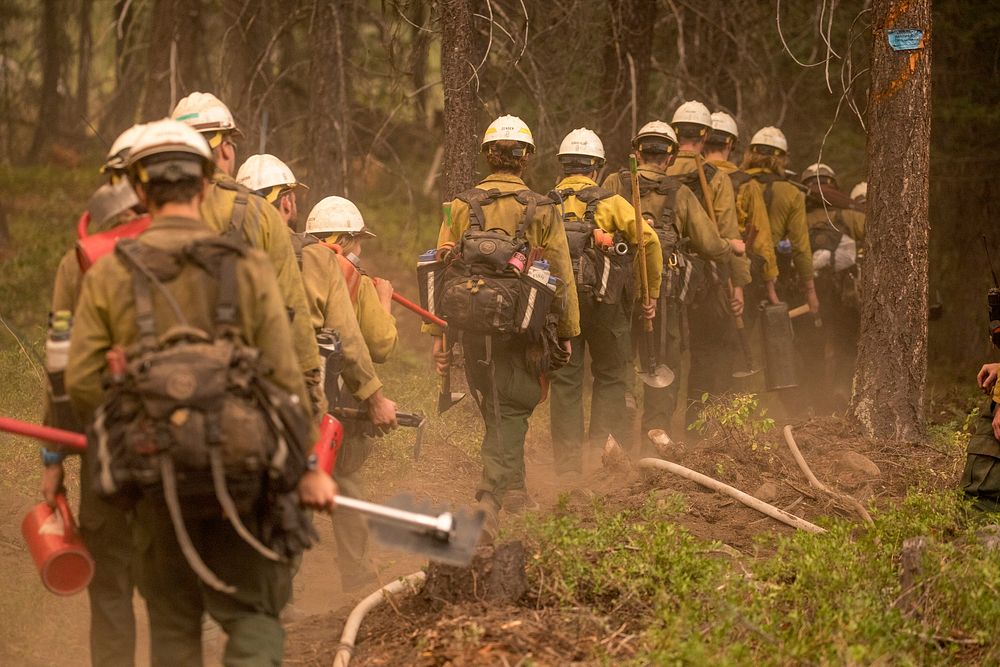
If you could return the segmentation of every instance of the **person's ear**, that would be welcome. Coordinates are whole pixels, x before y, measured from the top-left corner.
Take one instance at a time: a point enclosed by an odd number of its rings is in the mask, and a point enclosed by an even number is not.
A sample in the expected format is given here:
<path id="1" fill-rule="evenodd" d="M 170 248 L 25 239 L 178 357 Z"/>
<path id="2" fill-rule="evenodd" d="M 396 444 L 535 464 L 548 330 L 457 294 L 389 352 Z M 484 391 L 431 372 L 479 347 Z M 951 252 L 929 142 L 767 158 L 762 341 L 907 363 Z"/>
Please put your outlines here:
<path id="1" fill-rule="evenodd" d="M 148 210 L 148 203 L 147 196 L 146 192 L 142 183 L 137 183 L 133 186 L 137 197 L 144 209 Z"/>

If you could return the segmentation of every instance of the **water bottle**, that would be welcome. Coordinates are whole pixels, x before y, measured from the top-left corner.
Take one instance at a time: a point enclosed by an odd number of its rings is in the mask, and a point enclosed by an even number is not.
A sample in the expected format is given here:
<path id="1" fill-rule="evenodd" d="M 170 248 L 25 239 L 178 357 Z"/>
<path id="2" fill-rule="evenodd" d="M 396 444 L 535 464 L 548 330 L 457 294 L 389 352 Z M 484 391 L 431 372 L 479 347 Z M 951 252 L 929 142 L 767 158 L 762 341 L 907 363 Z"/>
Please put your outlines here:
<path id="1" fill-rule="evenodd" d="M 432 263 L 436 261 L 436 257 L 437 253 L 436 249 L 432 248 L 424 252 L 418 256 L 418 267 L 427 265 Z"/>
<path id="2" fill-rule="evenodd" d="M 50 317 L 49 330 L 46 342 L 46 368 L 49 373 L 56 373 L 64 370 L 68 362 L 72 316 L 70 311 L 62 310 L 54 312 Z"/>
<path id="3" fill-rule="evenodd" d="M 507 263 L 508 267 L 513 268 L 516 272 L 520 273 L 524 271 L 527 261 L 527 257 L 528 249 L 527 244 L 522 244 L 521 246 L 514 250 Z"/>
<path id="4" fill-rule="evenodd" d="M 792 250 L 792 245 L 789 239 L 781 239 L 777 245 L 777 249 L 778 253 L 783 254 L 790 254 Z"/>
<path id="5" fill-rule="evenodd" d="M 552 292 L 556 291 L 559 284 L 561 282 L 559 278 L 554 275 L 550 275 L 549 280 L 548 278 L 547 286 Z"/>

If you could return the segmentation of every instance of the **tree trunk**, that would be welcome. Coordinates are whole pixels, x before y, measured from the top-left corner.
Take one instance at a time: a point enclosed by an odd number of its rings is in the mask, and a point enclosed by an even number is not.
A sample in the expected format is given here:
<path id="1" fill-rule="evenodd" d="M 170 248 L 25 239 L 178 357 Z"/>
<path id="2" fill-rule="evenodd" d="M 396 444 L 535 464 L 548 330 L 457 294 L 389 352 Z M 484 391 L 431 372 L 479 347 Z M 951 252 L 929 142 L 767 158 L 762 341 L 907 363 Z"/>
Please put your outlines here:
<path id="1" fill-rule="evenodd" d="M 350 3 L 343 0 L 318 0 L 314 11 L 309 39 L 314 51 L 310 64 L 309 78 L 311 86 L 307 132 L 309 181 L 314 192 L 314 198 L 335 194 L 349 197 L 348 164 L 351 78 L 348 69 L 353 27 L 353 15 Z"/>
<path id="2" fill-rule="evenodd" d="M 868 119 L 868 252 L 863 271 L 860 339 L 852 411 L 869 437 L 915 441 L 924 433 L 924 396 L 927 362 L 928 251 L 928 211 L 931 73 L 930 0 L 876 0 L 873 4 L 873 41 Z M 919 50 L 894 51 L 887 42 L 888 29 L 920 29 L 925 34 Z"/>
<path id="3" fill-rule="evenodd" d="M 63 4 L 62 0 L 44 0 L 41 7 L 40 20 L 40 33 L 42 68 L 42 80 L 37 121 L 33 138 L 29 153 L 29 161 L 36 163 L 43 162 L 47 155 L 47 150 L 53 138 L 59 135 L 61 131 L 62 100 L 59 93 L 59 83 L 64 70 L 65 60 L 65 48 Z"/>
<path id="4" fill-rule="evenodd" d="M 607 34 L 603 57 L 604 67 L 601 86 L 606 103 L 601 120 L 601 137 L 606 150 L 608 163 L 612 165 L 623 164 L 631 140 L 640 125 L 647 123 L 645 102 L 647 97 L 653 31 L 659 4 L 643 0 L 608 0 L 611 30 Z"/>
<path id="5" fill-rule="evenodd" d="M 142 85 L 141 59 L 135 59 L 135 54 L 138 30 L 134 24 L 135 10 L 134 4 L 126 0 L 115 0 L 110 17 L 114 26 L 115 42 L 115 93 L 103 114 L 101 124 L 101 133 L 106 142 L 112 142 L 115 137 L 134 123 L 140 97 L 136 93 Z"/>
<path id="6" fill-rule="evenodd" d="M 151 31 L 147 53 L 147 74 L 143 107 L 143 118 L 152 119 L 169 115 L 178 100 L 187 94 L 202 89 L 207 80 L 204 73 L 203 42 L 205 38 L 202 16 L 202 0 L 156 0 L 153 6 L 150 25 Z"/>
<path id="7" fill-rule="evenodd" d="M 478 139 L 476 128 L 475 99 L 471 81 L 474 66 L 472 36 L 472 11 L 468 0 L 442 0 L 440 4 L 441 32 L 441 70 L 444 98 L 445 149 L 443 175 L 444 199 L 449 200 L 459 193 L 473 186 L 475 182 Z"/>
<path id="8" fill-rule="evenodd" d="M 83 126 L 83 135 L 87 133 L 87 126 L 90 122 L 89 100 L 91 59 L 92 53 L 92 39 L 91 20 L 93 0 L 81 0 L 80 6 L 76 97 L 76 111 Z"/>

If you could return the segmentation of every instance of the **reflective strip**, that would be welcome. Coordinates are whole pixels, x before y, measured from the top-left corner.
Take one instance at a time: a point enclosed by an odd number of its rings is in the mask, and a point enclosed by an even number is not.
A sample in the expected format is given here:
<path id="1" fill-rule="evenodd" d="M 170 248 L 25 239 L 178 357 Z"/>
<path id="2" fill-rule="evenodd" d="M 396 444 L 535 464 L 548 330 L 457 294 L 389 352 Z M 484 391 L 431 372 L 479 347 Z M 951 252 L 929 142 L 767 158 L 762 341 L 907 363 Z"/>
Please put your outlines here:
<path id="1" fill-rule="evenodd" d="M 611 261 L 606 256 L 603 260 L 604 269 L 602 274 L 601 285 L 598 295 L 602 297 L 606 295 L 607 291 L 607 286 L 609 277 Z"/>
<path id="2" fill-rule="evenodd" d="M 436 315 L 435 302 L 435 271 L 428 271 L 427 277 L 428 311 L 431 313 Z"/>
<path id="3" fill-rule="evenodd" d="M 537 291 L 538 291 L 536 287 L 532 287 L 529 296 L 527 306 L 525 310 L 525 314 L 520 326 L 520 331 L 526 331 L 532 316 L 536 301 Z"/>
<path id="4" fill-rule="evenodd" d="M 99 463 L 100 477 L 100 487 L 104 493 L 109 495 L 115 492 L 116 489 L 111 471 L 111 460 L 110 453 L 108 449 L 108 434 L 105 425 L 106 412 L 103 405 L 98 410 L 94 425 L 94 430 L 98 437 L 98 443 L 97 454 Z"/>

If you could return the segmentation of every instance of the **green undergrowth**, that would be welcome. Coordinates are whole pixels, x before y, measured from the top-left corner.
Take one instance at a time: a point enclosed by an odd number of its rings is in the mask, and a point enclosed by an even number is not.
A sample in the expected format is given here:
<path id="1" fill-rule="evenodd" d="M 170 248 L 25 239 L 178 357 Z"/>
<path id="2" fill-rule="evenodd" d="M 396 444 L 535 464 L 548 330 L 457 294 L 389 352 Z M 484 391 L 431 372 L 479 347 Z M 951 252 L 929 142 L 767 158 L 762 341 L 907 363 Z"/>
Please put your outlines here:
<path id="1" fill-rule="evenodd" d="M 912 494 L 893 509 L 878 514 L 870 529 L 842 520 L 825 521 L 828 533 L 768 537 L 767 557 L 739 557 L 723 544 L 700 541 L 679 525 L 684 499 L 649 499 L 640 509 L 616 511 L 597 503 L 588 511 L 529 517 L 525 529 L 534 554 L 530 573 L 543 606 L 589 608 L 608 617 L 609 628 L 628 623 L 628 632 L 638 634 L 638 654 L 629 658 L 632 664 L 786 665 L 791 664 L 911 665 L 998 664 L 1000 645 L 995 639 L 1000 622 L 1000 551 L 988 551 L 975 536 L 984 521 L 952 494 Z M 909 615 L 902 611 L 899 556 L 905 539 L 918 536 L 929 538 Z M 606 652 L 593 657 L 600 661 L 622 665 L 623 655 Z"/>

